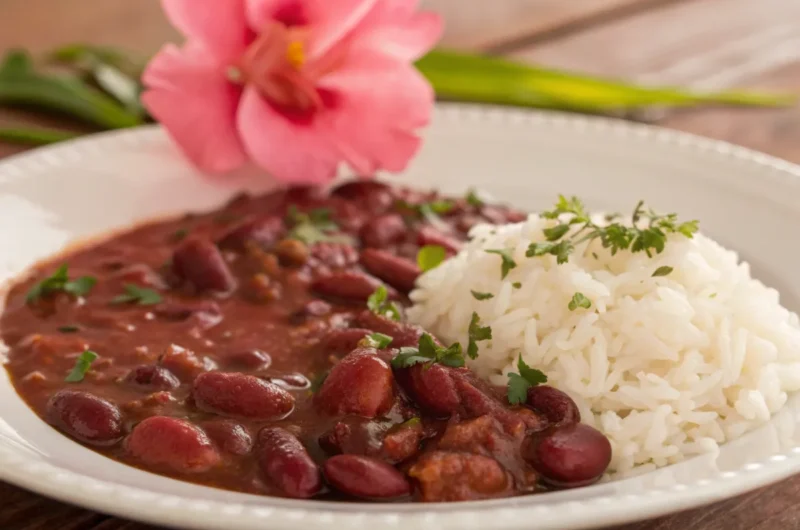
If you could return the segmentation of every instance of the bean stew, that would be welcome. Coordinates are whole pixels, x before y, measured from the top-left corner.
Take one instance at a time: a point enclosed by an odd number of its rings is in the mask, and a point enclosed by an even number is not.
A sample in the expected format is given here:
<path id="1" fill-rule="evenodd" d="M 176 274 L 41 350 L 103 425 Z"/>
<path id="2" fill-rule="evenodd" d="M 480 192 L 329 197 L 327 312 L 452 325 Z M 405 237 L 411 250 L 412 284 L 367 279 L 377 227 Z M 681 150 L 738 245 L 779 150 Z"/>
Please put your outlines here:
<path id="1" fill-rule="evenodd" d="M 404 501 L 455 501 L 497 498 L 590 484 L 604 473 L 612 452 L 603 434 L 581 423 L 578 409 L 566 394 L 546 385 L 530 387 L 526 403 L 510 406 L 504 391 L 477 378 L 464 364 L 460 345 L 446 345 L 402 317 L 407 297 L 421 271 L 417 258 L 421 248 L 441 247 L 443 255 L 455 255 L 473 224 L 518 222 L 526 216 L 510 208 L 485 202 L 471 193 L 465 198 L 448 198 L 371 181 L 353 181 L 329 190 L 301 186 L 256 197 L 240 195 L 217 211 L 143 225 L 98 244 L 80 248 L 36 267 L 30 278 L 12 287 L 0 324 L 2 339 L 10 347 L 6 367 L 19 394 L 41 418 L 74 440 L 106 456 L 144 470 L 205 485 L 264 495 L 335 500 Z M 397 364 L 397 355 L 411 356 L 434 351 L 437 361 Z"/>

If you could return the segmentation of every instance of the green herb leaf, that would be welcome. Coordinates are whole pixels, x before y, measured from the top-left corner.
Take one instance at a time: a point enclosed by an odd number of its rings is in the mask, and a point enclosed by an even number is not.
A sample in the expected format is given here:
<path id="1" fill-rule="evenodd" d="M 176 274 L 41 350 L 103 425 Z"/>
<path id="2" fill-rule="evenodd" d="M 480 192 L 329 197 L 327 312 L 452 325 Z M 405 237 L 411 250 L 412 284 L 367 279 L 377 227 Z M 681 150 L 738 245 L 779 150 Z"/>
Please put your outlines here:
<path id="1" fill-rule="evenodd" d="M 289 206 L 285 222 L 291 228 L 287 237 L 302 241 L 308 245 L 312 245 L 322 242 L 329 242 L 352 243 L 352 239 L 345 234 L 336 233 L 339 229 L 338 225 L 331 219 L 331 211 L 327 208 L 320 208 L 314 209 L 308 212 L 302 212 L 294 205 Z"/>
<path id="2" fill-rule="evenodd" d="M 576 292 L 573 296 L 568 305 L 568 309 L 571 311 L 574 311 L 578 308 L 583 308 L 587 309 L 591 307 L 592 303 L 586 296 L 579 292 Z"/>
<path id="3" fill-rule="evenodd" d="M 72 333 L 77 332 L 80 330 L 79 326 L 75 325 L 65 325 L 57 328 L 59 332 L 66 333 Z"/>
<path id="4" fill-rule="evenodd" d="M 480 318 L 477 312 L 473 312 L 468 330 L 468 336 L 469 340 L 468 344 L 467 353 L 470 359 L 476 359 L 478 355 L 478 350 L 477 341 L 492 340 L 492 329 L 488 326 L 480 327 Z"/>
<path id="5" fill-rule="evenodd" d="M 330 373 L 330 371 L 324 371 L 316 376 L 311 382 L 309 390 L 310 393 L 313 394 L 317 393 L 323 385 Z"/>
<path id="6" fill-rule="evenodd" d="M 421 425 L 421 418 L 419 417 L 413 417 L 409 419 L 402 423 L 397 426 L 398 429 L 403 428 L 410 428 L 418 426 L 416 425 Z"/>
<path id="7" fill-rule="evenodd" d="M 47 129 L 37 129 L 17 128 L 15 129 L 0 129 L 0 141 L 13 144 L 30 145 L 45 145 L 68 140 L 79 136 L 73 133 Z"/>
<path id="8" fill-rule="evenodd" d="M 187 237 L 190 231 L 186 228 L 179 228 L 172 233 L 170 237 L 175 243 L 181 241 Z"/>
<path id="9" fill-rule="evenodd" d="M 514 269 L 517 265 L 513 258 L 510 250 L 506 249 L 491 249 L 489 250 L 485 250 L 486 253 L 492 254 L 496 254 L 500 256 L 502 260 L 501 265 L 501 278 L 505 279 L 508 274 L 510 270 Z"/>
<path id="10" fill-rule="evenodd" d="M 547 376 L 539 370 L 529 367 L 523 360 L 520 353 L 517 364 L 519 373 L 512 372 L 507 375 L 509 379 L 507 396 L 509 403 L 513 405 L 523 403 L 527 400 L 527 393 L 529 388 L 542 384 L 547 382 Z"/>
<path id="11" fill-rule="evenodd" d="M 388 292 L 385 286 L 381 285 L 368 297 L 367 306 L 373 313 L 395 321 L 400 321 L 401 317 L 400 311 L 396 305 L 388 299 Z"/>
<path id="12" fill-rule="evenodd" d="M 452 367 L 463 367 L 465 363 L 461 346 L 458 342 L 446 348 L 438 346 L 429 334 L 425 333 L 419 338 L 418 348 L 408 347 L 401 348 L 398 354 L 391 361 L 392 366 L 396 368 L 404 368 L 419 364 L 432 364 L 437 363 Z"/>
<path id="13" fill-rule="evenodd" d="M 560 224 L 553 227 L 544 229 L 543 232 L 545 236 L 548 241 L 555 241 L 561 238 L 568 232 L 570 228 L 570 224 Z"/>
<path id="14" fill-rule="evenodd" d="M 522 287 L 522 283 L 520 282 L 515 282 L 511 284 L 514 289 L 519 289 Z"/>
<path id="15" fill-rule="evenodd" d="M 75 365 L 64 381 L 72 383 L 82 381 L 89 370 L 92 363 L 98 358 L 98 354 L 90 350 L 85 350 L 77 359 Z"/>
<path id="16" fill-rule="evenodd" d="M 493 298 L 495 296 L 491 293 L 479 292 L 472 290 L 471 289 L 471 293 L 473 297 L 477 300 L 481 301 Z"/>
<path id="17" fill-rule="evenodd" d="M 373 333 L 368 335 L 359 343 L 366 347 L 378 349 L 383 349 L 389 346 L 393 340 L 393 338 L 387 335 L 379 333 Z"/>
<path id="18" fill-rule="evenodd" d="M 124 287 L 125 293 L 117 296 L 112 299 L 111 303 L 114 304 L 136 303 L 139 305 L 154 305 L 162 302 L 162 296 L 155 290 L 138 286 L 134 284 L 126 284 Z"/>
<path id="19" fill-rule="evenodd" d="M 717 297 L 719 295 L 716 293 L 711 293 L 709 296 L 710 299 L 713 299 Z"/>
<path id="20" fill-rule="evenodd" d="M 68 273 L 68 264 L 62 264 L 51 276 L 46 278 L 31 288 L 26 297 L 26 302 L 30 303 L 34 302 L 43 297 L 46 297 L 57 292 L 65 292 L 77 296 L 87 295 L 96 283 L 96 278 L 87 276 L 81 277 L 74 280 L 69 280 Z"/>
<path id="21" fill-rule="evenodd" d="M 467 193 L 466 198 L 467 203 L 471 206 L 475 207 L 479 207 L 483 206 L 485 202 L 474 188 L 470 188 Z"/>
<path id="22" fill-rule="evenodd" d="M 436 245 L 425 245 L 417 252 L 417 263 L 422 272 L 426 272 L 435 268 L 441 264 L 446 258 L 446 251 L 442 246 Z"/>
<path id="23" fill-rule="evenodd" d="M 653 272 L 652 277 L 656 277 L 665 276 L 669 274 L 674 270 L 673 267 L 667 266 L 662 266 L 658 268 Z"/>

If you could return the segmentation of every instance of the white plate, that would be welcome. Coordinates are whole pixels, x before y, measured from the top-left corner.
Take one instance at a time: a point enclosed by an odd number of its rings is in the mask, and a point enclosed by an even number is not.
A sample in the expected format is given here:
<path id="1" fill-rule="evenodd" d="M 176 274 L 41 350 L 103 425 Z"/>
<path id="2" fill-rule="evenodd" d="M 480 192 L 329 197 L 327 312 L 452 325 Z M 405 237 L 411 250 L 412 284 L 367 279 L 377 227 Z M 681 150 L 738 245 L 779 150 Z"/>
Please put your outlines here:
<path id="1" fill-rule="evenodd" d="M 800 309 L 800 247 L 796 233 L 800 224 L 800 167 L 726 144 L 659 129 L 608 120 L 473 107 L 449 106 L 438 108 L 423 152 L 402 181 L 413 186 L 435 186 L 460 195 L 471 185 L 490 190 L 495 197 L 531 209 L 551 205 L 558 193 L 581 195 L 592 207 L 617 210 L 644 198 L 656 208 L 700 219 L 702 229 L 751 261 L 755 275 L 782 292 L 782 301 L 794 310 Z M 15 394 L 3 370 L 0 379 L 0 478 L 41 493 L 97 510 L 139 520 L 185 528 L 346 530 L 405 529 L 507 529 L 540 528 L 587 528 L 645 518 L 708 503 L 770 483 L 800 471 L 800 402 L 795 399 L 767 425 L 712 454 L 630 479 L 575 490 L 501 500 L 440 505 L 352 504 L 285 500 L 241 494 L 179 482 L 115 463 L 67 439 L 40 421 Z M 264 180 L 245 175 L 230 179 L 202 179 L 184 164 L 158 127 L 95 136 L 17 156 L 0 163 L 0 281 L 4 281 L 68 243 L 122 227 L 139 220 L 220 204 L 242 186 L 265 186 Z"/>

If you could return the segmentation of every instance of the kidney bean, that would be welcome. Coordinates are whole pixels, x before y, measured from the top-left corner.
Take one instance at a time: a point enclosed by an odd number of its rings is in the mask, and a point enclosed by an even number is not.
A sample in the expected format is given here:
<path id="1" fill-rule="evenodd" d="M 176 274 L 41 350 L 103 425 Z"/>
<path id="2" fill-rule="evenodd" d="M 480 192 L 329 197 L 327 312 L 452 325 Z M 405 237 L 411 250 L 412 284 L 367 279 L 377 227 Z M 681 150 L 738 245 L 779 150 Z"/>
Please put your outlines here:
<path id="1" fill-rule="evenodd" d="M 109 446 L 119 441 L 123 434 L 122 415 L 118 407 L 110 402 L 87 392 L 67 389 L 63 389 L 54 394 L 49 400 L 46 406 L 46 418 L 49 423 L 76 439 L 85 443 L 98 446 Z"/>
<path id="2" fill-rule="evenodd" d="M 311 257 L 322 264 L 332 268 L 344 268 L 356 263 L 358 260 L 358 251 L 351 245 L 345 243 L 321 242 L 312 246 L 311 251 Z"/>
<path id="3" fill-rule="evenodd" d="M 357 328 L 350 329 L 335 329 L 330 331 L 325 337 L 322 342 L 324 351 L 331 355 L 343 355 L 351 352 L 357 348 L 360 341 L 373 332 L 369 329 Z"/>
<path id="4" fill-rule="evenodd" d="M 461 243 L 457 240 L 443 233 L 439 230 L 433 227 L 427 225 L 420 228 L 417 235 L 417 243 L 420 247 L 428 245 L 435 245 L 443 247 L 449 255 L 454 255 L 461 249 Z"/>
<path id="5" fill-rule="evenodd" d="M 130 371 L 125 378 L 126 382 L 148 392 L 171 390 L 180 386 L 180 382 L 178 378 L 167 369 L 162 366 L 154 365 L 142 365 Z"/>
<path id="6" fill-rule="evenodd" d="M 244 367 L 250 370 L 265 369 L 269 367 L 271 363 L 271 358 L 269 354 L 263 351 L 256 349 L 247 350 L 241 351 L 227 357 L 227 360 L 231 365 Z"/>
<path id="7" fill-rule="evenodd" d="M 274 383 L 284 388 L 291 390 L 310 388 L 311 382 L 303 374 L 297 373 L 288 373 L 290 374 L 285 374 L 279 377 L 269 379 Z"/>
<path id="8" fill-rule="evenodd" d="M 368 310 L 359 313 L 356 317 L 353 323 L 355 326 L 391 336 L 393 340 L 390 346 L 396 348 L 407 346 L 413 347 L 418 345 L 419 339 L 425 331 L 422 327 L 407 323 L 395 321 L 376 314 Z M 441 344 L 434 336 L 434 343 Z"/>
<path id="9" fill-rule="evenodd" d="M 192 393 L 196 406 L 201 410 L 217 414 L 260 420 L 280 419 L 290 414 L 294 407 L 294 397 L 281 387 L 254 376 L 241 373 L 207 372 L 197 376 L 193 384 Z"/>
<path id="10" fill-rule="evenodd" d="M 446 417 L 456 413 L 460 407 L 460 398 L 450 369 L 438 364 L 434 364 L 427 368 L 422 365 L 415 365 L 409 368 L 400 369 L 395 371 L 398 381 L 420 407 L 435 415 Z"/>
<path id="11" fill-rule="evenodd" d="M 411 490 L 410 484 L 403 474 L 392 466 L 378 459 L 361 455 L 345 454 L 331 457 L 323 465 L 324 474 L 331 485 L 342 492 L 362 499 L 390 499 L 409 495 Z"/>
<path id="12" fill-rule="evenodd" d="M 404 258 L 398 257 L 387 251 L 375 249 L 366 249 L 362 251 L 360 261 L 366 270 L 389 284 L 404 293 L 410 292 L 414 287 L 417 277 L 422 273 L 416 263 Z"/>
<path id="13" fill-rule="evenodd" d="M 312 289 L 321 295 L 350 301 L 365 302 L 368 298 L 382 283 L 377 278 L 361 272 L 353 271 L 344 271 L 342 272 L 335 272 L 317 279 L 312 285 Z M 396 297 L 397 293 L 389 288 L 391 296 Z"/>
<path id="14" fill-rule="evenodd" d="M 417 480 L 422 500 L 426 502 L 441 502 L 474 500 L 505 496 L 512 483 L 507 473 L 495 459 L 483 455 L 458 452 L 436 451 L 423 454 L 408 471 L 409 476 Z"/>
<path id="15" fill-rule="evenodd" d="M 281 427 L 266 427 L 259 432 L 258 439 L 258 449 L 259 465 L 262 472 L 269 480 L 287 496 L 295 498 L 309 498 L 319 492 L 322 486 L 320 471 L 300 441 L 293 435 Z"/>
<path id="16" fill-rule="evenodd" d="M 249 432 L 240 424 L 225 420 L 214 420 L 212 421 L 204 422 L 200 425 L 212 441 L 222 450 L 231 454 L 242 456 L 250 453 L 253 446 L 253 441 Z"/>
<path id="17" fill-rule="evenodd" d="M 222 248 L 240 251 L 245 250 L 248 242 L 254 242 L 263 248 L 270 248 L 280 239 L 285 231 L 284 221 L 280 216 L 272 215 L 268 215 L 246 220 L 238 224 L 220 238 L 218 244 Z"/>
<path id="18" fill-rule="evenodd" d="M 469 381 L 462 377 L 455 377 L 455 383 L 456 389 L 459 395 L 461 404 L 468 418 L 489 415 L 498 420 L 508 434 L 518 435 L 527 430 L 527 423 L 523 419 L 521 415 L 506 408 L 486 389 L 482 390 L 475 386 L 476 381 Z"/>
<path id="19" fill-rule="evenodd" d="M 579 423 L 572 423 L 552 427 L 533 438 L 533 448 L 526 457 L 547 482 L 560 487 L 576 487 L 589 484 L 599 479 L 605 471 L 611 459 L 611 447 L 607 438 L 597 430 L 587 425 Z"/>
<path id="20" fill-rule="evenodd" d="M 359 235 L 363 245 L 367 247 L 384 248 L 403 239 L 408 230 L 408 228 L 402 216 L 395 213 L 389 213 L 375 217 L 365 224 L 360 230 Z"/>
<path id="21" fill-rule="evenodd" d="M 315 404 L 319 409 L 328 414 L 334 415 L 355 414 L 371 418 L 379 415 L 391 408 L 394 396 L 392 371 L 388 364 L 374 354 L 376 350 L 368 349 L 357 349 L 348 355 L 332 368 L 319 391 L 315 394 Z"/>
<path id="22" fill-rule="evenodd" d="M 172 262 L 172 268 L 176 275 L 188 281 L 200 290 L 208 290 L 222 292 L 227 292 L 233 290 L 236 284 L 235 280 L 217 247 L 207 239 L 191 238 L 183 242 L 174 252 Z"/>
<path id="23" fill-rule="evenodd" d="M 316 185 L 298 185 L 288 188 L 285 192 L 285 200 L 287 204 L 294 204 L 299 206 L 319 203 L 325 199 L 327 195 L 326 189 L 324 187 Z"/>
<path id="24" fill-rule="evenodd" d="M 125 447 L 128 453 L 147 465 L 169 468 L 182 473 L 197 473 L 207 471 L 219 463 L 220 457 L 207 435 L 198 427 L 182 419 L 162 416 L 152 416 L 137 424 L 126 440 Z"/>
<path id="25" fill-rule="evenodd" d="M 373 213 L 384 211 L 390 207 L 394 202 L 393 194 L 391 188 L 387 185 L 376 181 L 362 180 L 356 180 L 341 185 L 332 190 L 331 195 L 351 200 L 357 203 L 365 209 Z"/>
<path id="26" fill-rule="evenodd" d="M 529 388 L 527 395 L 527 404 L 532 408 L 542 414 L 552 423 L 579 423 L 581 419 L 579 409 L 573 400 L 565 393 L 551 386 L 543 385 L 533 387 Z"/>
<path id="27" fill-rule="evenodd" d="M 527 218 L 526 214 L 508 209 L 504 207 L 489 205 L 485 205 L 480 208 L 480 214 L 491 223 L 496 224 L 516 223 L 524 220 Z"/>

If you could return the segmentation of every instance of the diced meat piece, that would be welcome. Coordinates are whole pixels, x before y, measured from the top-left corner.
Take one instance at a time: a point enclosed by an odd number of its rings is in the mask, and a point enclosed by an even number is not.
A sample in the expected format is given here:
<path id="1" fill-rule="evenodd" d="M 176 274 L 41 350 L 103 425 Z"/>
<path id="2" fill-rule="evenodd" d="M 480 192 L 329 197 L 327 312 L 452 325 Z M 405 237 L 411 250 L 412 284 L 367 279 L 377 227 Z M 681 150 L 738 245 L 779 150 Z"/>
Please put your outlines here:
<path id="1" fill-rule="evenodd" d="M 112 403 L 93 394 L 82 391 L 63 389 L 54 394 L 47 403 L 46 410 L 46 418 L 49 423 L 76 439 L 87 444 L 99 446 L 109 446 L 119 441 L 123 434 L 122 415 L 118 407 Z"/>
<path id="2" fill-rule="evenodd" d="M 329 483 L 338 490 L 358 498 L 369 499 L 388 499 L 401 497 L 409 495 L 411 490 L 410 484 L 403 474 L 392 466 L 375 458 L 359 455 L 336 455 L 328 459 L 323 466 L 325 475 Z"/>
<path id="3" fill-rule="evenodd" d="M 376 456 L 381 453 L 382 439 L 387 431 L 391 427 L 391 423 L 352 416 L 344 418 L 319 437 L 318 441 L 323 450 L 332 455 L 339 454 L 358 454 L 372 456 Z"/>
<path id="4" fill-rule="evenodd" d="M 240 223 L 220 238 L 219 245 L 222 248 L 240 251 L 244 251 L 248 243 L 252 242 L 263 248 L 270 248 L 282 237 L 285 231 L 284 221 L 282 217 L 270 214 L 246 220 Z"/>
<path id="5" fill-rule="evenodd" d="M 215 467 L 220 461 L 219 455 L 208 437 L 200 428 L 182 419 L 162 416 L 152 416 L 137 424 L 126 440 L 125 447 L 129 454 L 147 465 L 170 469 L 182 473 L 200 473 Z"/>
<path id="6" fill-rule="evenodd" d="M 487 391 L 478 388 L 464 377 L 459 377 L 455 379 L 456 389 L 460 397 L 460 401 L 467 416 L 472 418 L 485 415 L 490 415 L 498 420 L 503 426 L 506 432 L 515 436 L 523 434 L 528 428 L 527 422 L 518 414 L 506 408 Z M 542 422 L 542 427 L 546 426 L 546 422 Z"/>
<path id="7" fill-rule="evenodd" d="M 512 494 L 512 481 L 504 469 L 495 459 L 483 455 L 437 450 L 423 454 L 408 471 L 409 476 L 417 480 L 422 502 L 444 502 L 478 500 L 506 496 Z"/>
<path id="8" fill-rule="evenodd" d="M 257 449 L 260 468 L 265 477 L 286 496 L 296 498 L 309 498 L 319 492 L 322 486 L 321 474 L 318 468 L 300 441 L 288 431 L 279 427 L 266 427 L 259 432 Z"/>
<path id="9" fill-rule="evenodd" d="M 196 238 L 190 238 L 181 243 L 173 254 L 172 265 L 173 270 L 177 276 L 184 279 L 202 291 L 206 290 L 220 292 L 230 292 L 235 288 L 236 282 L 224 259 L 216 246 L 208 240 Z"/>
<path id="10" fill-rule="evenodd" d="M 216 369 L 217 367 L 215 362 L 207 357 L 200 358 L 194 352 L 173 344 L 169 346 L 162 356 L 160 357 L 159 364 L 175 375 L 182 381 L 187 382 L 193 380 L 198 374 Z"/>
<path id="11" fill-rule="evenodd" d="M 315 396 L 315 404 L 323 412 L 334 415 L 354 414 L 371 418 L 386 412 L 392 405 L 394 398 L 392 370 L 385 361 L 375 355 L 375 349 L 358 349 L 349 354 L 333 367 L 322 386 Z"/>
<path id="12" fill-rule="evenodd" d="M 406 422 L 395 427 L 387 432 L 383 440 L 382 455 L 391 462 L 401 462 L 416 454 L 419 449 L 424 436 L 424 432 L 422 424 L 418 417 Z"/>
<path id="13" fill-rule="evenodd" d="M 243 425 L 229 420 L 213 420 L 211 421 L 203 422 L 201 426 L 208 436 L 217 446 L 221 450 L 228 453 L 239 456 L 247 455 L 251 452 L 253 445 L 253 441 L 251 435 Z"/>
<path id="14" fill-rule="evenodd" d="M 291 413 L 294 407 L 294 396 L 279 386 L 254 376 L 242 373 L 208 372 L 199 375 L 193 382 L 192 393 L 196 406 L 201 410 L 217 414 L 259 420 L 272 420 L 284 418 Z"/>
<path id="15" fill-rule="evenodd" d="M 388 213 L 374 218 L 365 224 L 361 229 L 359 234 L 363 245 L 366 247 L 379 248 L 384 248 L 403 239 L 408 231 L 408 228 L 402 216 L 395 213 Z"/>

